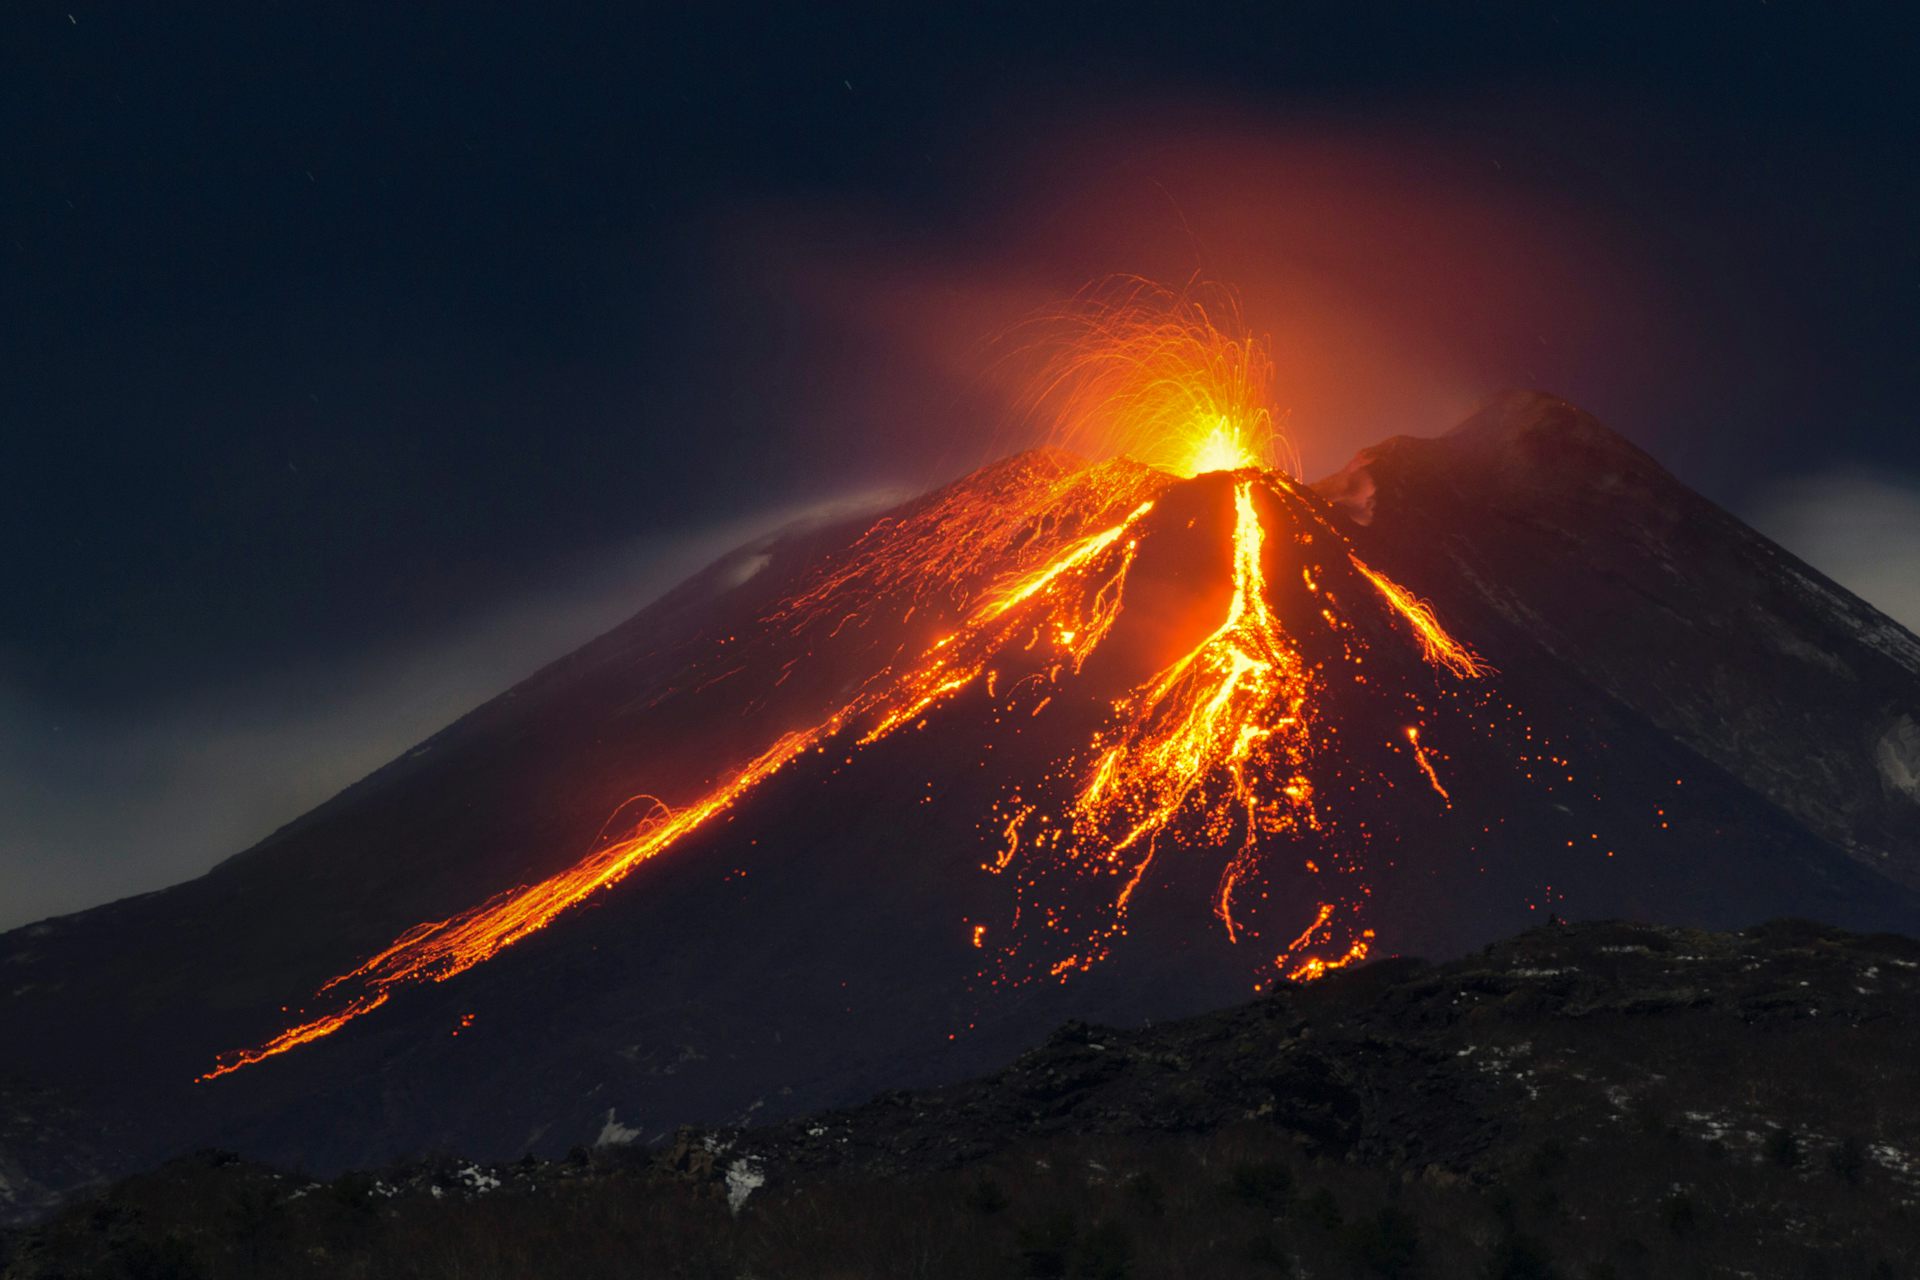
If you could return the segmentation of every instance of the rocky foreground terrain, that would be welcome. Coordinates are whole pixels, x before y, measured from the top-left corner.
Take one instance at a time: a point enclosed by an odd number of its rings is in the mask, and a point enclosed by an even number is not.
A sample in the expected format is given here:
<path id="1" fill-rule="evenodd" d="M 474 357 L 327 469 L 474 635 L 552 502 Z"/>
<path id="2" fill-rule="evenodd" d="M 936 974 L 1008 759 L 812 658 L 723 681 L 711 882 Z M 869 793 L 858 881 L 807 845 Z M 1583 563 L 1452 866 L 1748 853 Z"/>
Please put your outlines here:
<path id="1" fill-rule="evenodd" d="M 438 1157 L 323 1182 L 205 1151 L 120 1183 L 0 1241 L 4 1277 L 461 1276 L 897 1277 L 1420 1276 L 1909 1276 L 1920 1253 L 1920 941 L 1781 921 L 1734 935 L 1624 924 L 1554 925 L 1440 967 L 1394 959 L 1202 1017 L 1132 1031 L 1072 1024 L 995 1076 L 935 1091 L 885 1094 L 860 1107 L 763 1128 L 685 1133 L 645 1148 L 610 1114 L 598 1147 L 497 1167 Z"/>

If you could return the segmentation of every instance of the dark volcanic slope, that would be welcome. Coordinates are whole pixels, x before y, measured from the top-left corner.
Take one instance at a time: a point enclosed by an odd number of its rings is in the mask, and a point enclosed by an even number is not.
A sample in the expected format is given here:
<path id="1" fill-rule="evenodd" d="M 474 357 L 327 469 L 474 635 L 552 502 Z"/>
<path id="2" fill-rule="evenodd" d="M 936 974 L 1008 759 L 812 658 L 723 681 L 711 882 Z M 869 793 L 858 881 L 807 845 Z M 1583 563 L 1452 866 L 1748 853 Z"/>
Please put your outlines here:
<path id="1" fill-rule="evenodd" d="M 1540 929 L 1442 967 L 1394 960 L 1214 1014 L 1139 1031 L 1072 1024 L 995 1076 L 768 1128 L 688 1134 L 649 1152 L 610 1141 L 591 1156 L 490 1167 L 443 1159 L 320 1184 L 219 1158 L 195 1158 L 141 1178 L 10 1242 L 10 1278 L 102 1273 L 163 1258 L 199 1274 L 537 1275 L 810 1276 L 1545 1276 L 1903 1276 L 1920 1246 L 1920 1101 L 1908 1085 L 1920 1038 L 1920 942 L 1782 921 L 1734 935 L 1612 923 Z"/>
<path id="2" fill-rule="evenodd" d="M 750 547 L 200 881 L 0 937 L 0 1212 L 28 1214 L 65 1189 L 209 1142 L 323 1172 L 438 1148 L 489 1158 L 559 1152 L 603 1132 L 778 1118 L 980 1071 L 1012 1057 L 1069 1016 L 1133 1024 L 1221 1007 L 1245 997 L 1268 949 L 1230 942 L 1211 910 L 1224 852 L 1183 832 L 1146 882 L 1110 960 L 1068 982 L 983 990 L 970 921 L 1007 921 L 1010 885 L 984 872 L 1009 784 L 1084 742 L 1114 696 L 1218 620 L 1229 593 L 1236 482 L 1031 454 L 995 465 L 874 521 Z M 1263 489 L 1268 578 L 1290 635 L 1314 627 L 1302 569 L 1349 533 L 1366 560 L 1430 601 L 1446 626 L 1500 668 L 1481 705 L 1459 696 L 1356 585 L 1338 587 L 1356 634 L 1368 628 L 1367 684 L 1330 682 L 1324 722 L 1397 769 L 1349 811 L 1396 838 L 1348 850 L 1378 954 L 1457 955 L 1550 912 L 1725 928 L 1797 913 L 1860 928 L 1918 931 L 1914 720 L 1920 699 L 1915 640 L 1702 500 L 1592 420 L 1546 397 L 1520 397 L 1442 439 L 1390 441 L 1322 489 Z M 641 790 L 683 802 L 776 737 L 839 707 L 877 671 L 957 625 L 1006 562 L 1073 545 L 1145 495 L 1157 499 L 1106 647 L 1059 684 L 1006 680 L 999 695 L 975 687 L 869 749 L 836 738 L 590 905 L 452 981 L 409 988 L 336 1035 L 205 1086 L 191 1083 L 217 1052 L 260 1042 L 298 1015 L 284 1011 L 406 930 L 572 863 L 621 801 Z M 1498 729 L 1430 736 L 1454 791 L 1443 803 L 1403 749 L 1410 701 Z M 1310 918 L 1319 845 L 1273 849 L 1275 919 Z M 862 548 L 918 539 L 914 573 L 892 578 Z M 942 504 L 979 515 L 998 543 L 950 532 Z M 995 521 L 1037 491 L 1050 499 L 1029 517 Z M 1337 799 L 1350 773 L 1313 780 Z"/>
<path id="3" fill-rule="evenodd" d="M 1361 525 L 1354 538 L 1385 566 L 1428 589 L 1452 611 L 1474 610 L 1478 627 L 1518 634 L 1504 647 L 1524 652 L 1519 636 L 1746 784 L 1827 842 L 1876 872 L 1910 886 L 1920 884 L 1920 639 L 1677 481 L 1655 461 L 1578 409 L 1550 396 L 1518 391 L 1501 398 L 1443 438 L 1399 437 L 1361 453 L 1343 472 L 1316 485 Z"/>

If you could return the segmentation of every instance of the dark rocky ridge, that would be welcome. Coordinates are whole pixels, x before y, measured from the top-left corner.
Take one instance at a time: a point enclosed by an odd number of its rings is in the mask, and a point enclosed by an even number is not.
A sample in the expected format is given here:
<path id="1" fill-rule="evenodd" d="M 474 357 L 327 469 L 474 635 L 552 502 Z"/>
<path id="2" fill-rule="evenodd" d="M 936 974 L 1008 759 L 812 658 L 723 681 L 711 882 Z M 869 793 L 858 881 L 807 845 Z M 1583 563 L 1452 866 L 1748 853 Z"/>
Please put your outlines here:
<path id="1" fill-rule="evenodd" d="M 1920 1195 L 1920 1098 L 1907 1091 L 1920 1043 L 1920 941 L 1897 935 L 1860 936 L 1805 922 L 1777 921 L 1736 935 L 1623 923 L 1568 924 L 1534 931 L 1445 966 L 1398 958 L 1304 986 L 1287 984 L 1255 1003 L 1158 1027 L 1125 1029 L 1070 1023 L 1000 1074 L 942 1090 L 890 1094 L 854 1110 L 720 1136 L 733 1158 L 759 1161 L 774 1181 L 825 1172 L 888 1178 L 981 1158 L 1021 1137 L 1202 1132 L 1248 1120 L 1277 1126 L 1318 1156 L 1417 1172 L 1432 1168 L 1479 1180 L 1495 1177 L 1519 1135 L 1555 1133 L 1575 1147 L 1598 1144 L 1630 1118 L 1651 1108 L 1686 1136 L 1715 1139 L 1751 1158 L 1770 1129 L 1789 1125 L 1815 1155 L 1849 1135 L 1872 1141 L 1873 1158 L 1906 1195 Z"/>
<path id="2" fill-rule="evenodd" d="M 489 1240 L 495 1274 L 619 1274 L 616 1263 L 535 1224 L 595 1210 L 615 1233 L 672 1217 L 683 1225 L 671 1246 L 644 1260 L 649 1275 L 888 1275 L 906 1262 L 859 1253 L 917 1236 L 916 1275 L 1059 1275 L 1052 1261 L 1102 1275 L 1284 1275 L 1286 1258 L 1317 1275 L 1903 1275 L 1920 1243 L 1920 1098 L 1909 1086 L 1920 1037 L 1920 942 L 1784 921 L 1732 935 L 1617 923 L 1542 928 L 1445 966 L 1393 960 L 1202 1017 L 1136 1030 L 1070 1024 L 999 1074 L 931 1092 L 886 1094 L 863 1106 L 758 1129 L 688 1132 L 651 1150 L 610 1143 L 556 1163 L 417 1162 L 324 1185 L 227 1159 L 195 1158 L 133 1181 L 5 1243 L 8 1278 L 103 1273 L 171 1250 L 186 1274 L 243 1275 L 263 1249 L 272 1274 L 456 1275 L 479 1250 L 440 1240 L 430 1257 L 392 1254 L 451 1229 Z M 1034 1243 L 1065 1212 L 1078 1224 L 1062 1238 Z"/>

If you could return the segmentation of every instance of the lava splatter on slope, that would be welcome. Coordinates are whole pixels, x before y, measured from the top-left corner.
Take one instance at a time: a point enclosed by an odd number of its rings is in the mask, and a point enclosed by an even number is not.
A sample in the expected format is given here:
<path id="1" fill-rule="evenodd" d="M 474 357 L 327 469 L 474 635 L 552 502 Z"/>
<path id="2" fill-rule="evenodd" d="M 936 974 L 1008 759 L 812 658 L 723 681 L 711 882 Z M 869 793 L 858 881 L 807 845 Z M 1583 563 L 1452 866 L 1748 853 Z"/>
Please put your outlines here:
<path id="1" fill-rule="evenodd" d="M 1011 793 L 989 825 L 1000 843 L 991 871 L 1014 874 L 1019 910 L 1000 978 L 1064 977 L 1100 963 L 1127 932 L 1132 905 L 1163 856 L 1203 860 L 1213 878 L 1212 911 L 1228 941 L 1248 949 L 1250 969 L 1305 980 L 1369 955 L 1375 940 L 1365 920 L 1371 847 L 1399 840 L 1393 814 L 1404 812 L 1403 786 L 1429 787 L 1432 808 L 1451 808 L 1437 753 L 1420 741 L 1428 722 L 1444 722 L 1447 735 L 1469 734 L 1485 708 L 1452 707 L 1438 681 L 1459 689 L 1491 671 L 1411 594 L 1359 560 L 1314 497 L 1281 475 L 1247 470 L 1208 496 L 1222 505 L 1230 591 L 1217 622 L 1121 696 L 1086 745 Z M 1431 672 L 1426 681 L 1409 678 L 1408 657 Z M 1048 942 L 1030 953 L 1023 937 L 1035 933 Z"/>

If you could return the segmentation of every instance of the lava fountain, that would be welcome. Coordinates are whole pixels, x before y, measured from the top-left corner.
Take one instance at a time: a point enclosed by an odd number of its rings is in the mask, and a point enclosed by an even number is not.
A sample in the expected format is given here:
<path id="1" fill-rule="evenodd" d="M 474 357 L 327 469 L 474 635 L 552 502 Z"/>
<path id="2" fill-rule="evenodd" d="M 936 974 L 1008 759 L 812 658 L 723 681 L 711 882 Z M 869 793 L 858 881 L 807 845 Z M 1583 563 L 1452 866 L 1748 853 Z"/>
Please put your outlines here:
<path id="1" fill-rule="evenodd" d="M 1013 331 L 1017 355 L 1033 355 L 1038 366 L 1021 401 L 1025 416 L 1042 424 L 1052 445 L 1088 457 L 1125 456 L 1180 477 L 1243 469 L 1278 470 L 1300 479 L 1300 464 L 1273 404 L 1274 365 L 1268 340 L 1245 330 L 1235 296 L 1225 289 L 1199 283 L 1180 293 L 1136 277 L 1115 277 L 1089 286 L 1063 306 L 1041 313 Z"/>

